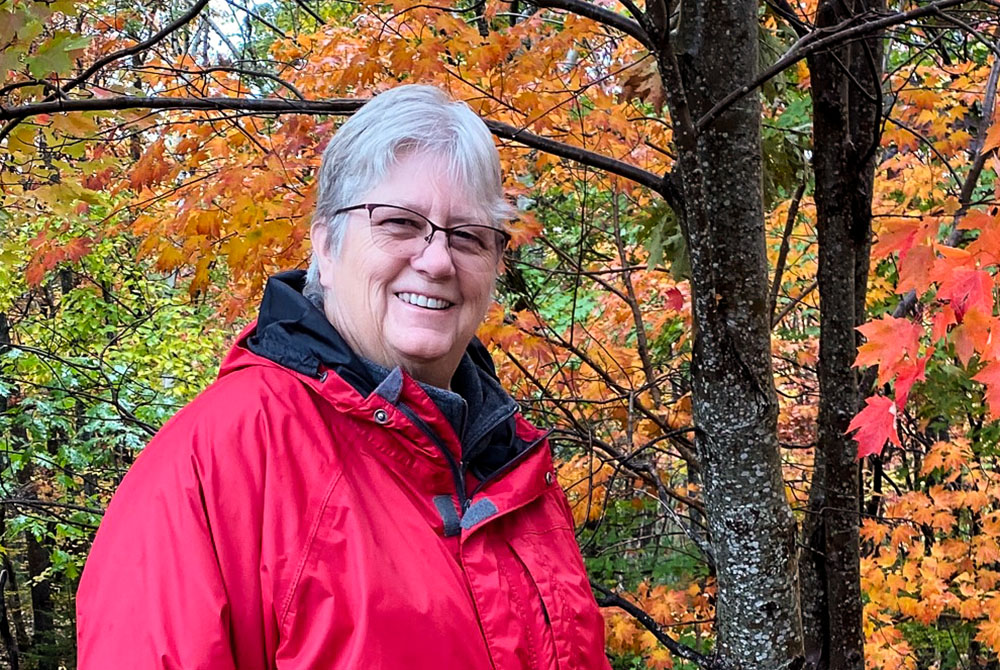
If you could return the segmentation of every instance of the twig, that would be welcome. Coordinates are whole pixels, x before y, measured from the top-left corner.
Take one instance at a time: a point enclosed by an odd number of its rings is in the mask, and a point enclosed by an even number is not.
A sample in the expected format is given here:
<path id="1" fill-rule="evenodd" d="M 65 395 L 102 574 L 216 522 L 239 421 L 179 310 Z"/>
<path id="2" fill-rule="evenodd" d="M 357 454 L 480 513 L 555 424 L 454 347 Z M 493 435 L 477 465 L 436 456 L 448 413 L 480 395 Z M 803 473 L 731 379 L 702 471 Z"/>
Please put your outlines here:
<path id="1" fill-rule="evenodd" d="M 774 315 L 776 307 L 777 297 L 779 292 L 790 243 L 790 237 L 794 227 L 801 201 L 807 184 L 804 180 L 798 187 L 793 197 L 788 211 L 784 230 L 775 269 L 769 304 L 769 314 L 772 324 L 774 323 Z"/>
<path id="2" fill-rule="evenodd" d="M 150 69 L 163 70 L 169 73 L 173 73 L 199 75 L 209 74 L 215 72 L 229 72 L 249 77 L 256 77 L 265 78 L 273 81 L 291 92 L 300 100 L 306 100 L 305 96 L 291 83 L 271 73 L 229 66 L 215 66 L 197 70 L 190 70 L 168 67 L 147 65 L 142 69 Z"/>
<path id="3" fill-rule="evenodd" d="M 698 120 L 696 126 L 699 130 L 710 124 L 735 102 L 782 72 L 789 67 L 813 53 L 840 43 L 918 18 L 939 13 L 944 9 L 963 4 L 972 0 L 941 0 L 904 12 L 894 12 L 875 20 L 863 21 L 865 14 L 850 17 L 836 26 L 814 30 L 801 38 L 776 62 L 752 81 L 729 93 Z"/>
<path id="4" fill-rule="evenodd" d="M 320 27 L 326 23 L 321 16 L 315 12 L 312 8 L 308 6 L 304 0 L 294 0 L 295 4 L 299 6 L 315 20 Z"/>
<path id="5" fill-rule="evenodd" d="M 234 2 L 234 0 L 226 0 L 227 4 L 248 14 L 252 18 L 264 25 L 281 37 L 287 39 L 287 36 L 281 29 L 247 7 Z"/>
<path id="6" fill-rule="evenodd" d="M 107 55 L 99 59 L 77 77 L 69 81 L 59 88 L 59 93 L 64 94 L 77 87 L 106 65 L 117 60 L 145 51 L 164 39 L 178 29 L 192 20 L 208 4 L 209 0 L 198 0 L 195 4 L 180 17 L 145 41 Z M 0 143 L 11 132 L 21 119 L 14 117 L 0 130 Z M 52 101 L 60 95 L 52 94 L 45 99 L 43 103 Z M 4 118 L 1 113 L 0 118 Z"/>
<path id="7" fill-rule="evenodd" d="M 818 287 L 818 282 L 814 280 L 798 297 L 792 299 L 782 310 L 777 316 L 772 319 L 771 326 L 773 328 L 777 326 L 795 307 L 796 305 L 800 304 L 805 297 Z"/>
<path id="8" fill-rule="evenodd" d="M 358 99 L 333 99 L 322 101 L 300 101 L 276 98 L 257 99 L 249 98 L 181 98 L 119 96 L 110 98 L 58 100 L 0 109 L 0 120 L 10 120 L 15 123 L 29 117 L 43 114 L 78 111 L 102 111 L 134 109 L 179 110 L 231 110 L 261 113 L 328 114 L 348 115 L 358 110 L 366 101 Z M 666 178 L 617 159 L 538 135 L 502 122 L 483 119 L 494 135 L 626 178 L 660 193 L 672 207 L 678 204 L 665 185 Z"/>
<path id="9" fill-rule="evenodd" d="M 651 616 L 639 607 L 600 584 L 592 580 L 590 582 L 592 588 L 604 596 L 597 599 L 599 605 L 603 607 L 618 607 L 632 616 L 637 620 L 649 631 L 675 656 L 691 662 L 707 670 L 723 670 L 725 667 L 720 660 L 705 655 L 686 645 L 680 643 L 671 638 Z"/>

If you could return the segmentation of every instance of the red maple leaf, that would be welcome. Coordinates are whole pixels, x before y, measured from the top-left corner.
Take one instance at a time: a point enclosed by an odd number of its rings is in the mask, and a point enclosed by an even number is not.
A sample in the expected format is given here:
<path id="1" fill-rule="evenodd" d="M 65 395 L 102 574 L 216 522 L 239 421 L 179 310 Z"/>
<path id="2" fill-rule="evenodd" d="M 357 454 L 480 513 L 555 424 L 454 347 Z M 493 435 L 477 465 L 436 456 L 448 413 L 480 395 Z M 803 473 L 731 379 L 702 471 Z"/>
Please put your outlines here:
<path id="1" fill-rule="evenodd" d="M 667 307 L 675 311 L 679 311 L 683 308 L 684 300 L 683 294 L 675 287 L 670 287 L 665 293 Z"/>
<path id="2" fill-rule="evenodd" d="M 986 391 L 985 398 L 989 407 L 989 411 L 993 418 L 1000 417 L 1000 362 L 994 361 L 986 365 L 973 379 L 982 383 L 986 386 Z"/>
<path id="3" fill-rule="evenodd" d="M 957 321 L 961 323 L 967 311 L 973 307 L 979 307 L 985 315 L 993 312 L 993 299 L 992 294 L 993 282 L 991 277 L 986 271 L 964 267 L 958 267 L 951 270 L 946 278 L 941 283 L 937 296 L 940 301 L 948 301 L 954 310 Z"/>
<path id="4" fill-rule="evenodd" d="M 925 379 L 925 371 L 927 362 L 934 350 L 930 348 L 924 356 L 911 363 L 907 363 L 899 366 L 895 382 L 895 401 L 897 409 L 902 409 L 906 404 L 910 390 L 916 381 L 921 381 Z"/>
<path id="5" fill-rule="evenodd" d="M 851 422 L 846 432 L 857 431 L 853 437 L 858 445 L 858 459 L 868 455 L 880 453 L 888 439 L 896 446 L 901 446 L 895 424 L 897 415 L 896 406 L 892 399 L 882 396 L 873 396 L 866 399 L 866 407 L 857 414 Z"/>

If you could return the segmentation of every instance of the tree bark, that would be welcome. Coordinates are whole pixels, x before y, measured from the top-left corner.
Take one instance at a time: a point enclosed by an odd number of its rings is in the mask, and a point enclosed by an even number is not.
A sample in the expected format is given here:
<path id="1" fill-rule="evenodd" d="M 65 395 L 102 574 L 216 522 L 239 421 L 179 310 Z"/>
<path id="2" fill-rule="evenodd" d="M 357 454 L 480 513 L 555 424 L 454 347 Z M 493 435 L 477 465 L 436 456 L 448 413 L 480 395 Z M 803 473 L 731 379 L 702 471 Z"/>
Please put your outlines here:
<path id="1" fill-rule="evenodd" d="M 8 582 L 13 580 L 13 571 L 6 569 L 6 564 L 0 576 L 0 638 L 3 642 L 6 652 L 7 660 L 12 670 L 19 670 L 19 647 L 17 637 L 11 633 L 10 619 L 6 604 L 6 597 L 5 593 Z M 10 324 L 5 312 L 0 312 L 0 355 L 4 354 L 10 342 Z M 6 509 L 5 505 L 0 505 L 0 535 L 6 534 Z M 6 413 L 9 408 L 8 398 L 0 394 L 0 415 Z M 10 562 L 6 551 L 4 557 L 5 564 Z M 16 584 L 13 588 L 16 592 Z"/>
<path id="2" fill-rule="evenodd" d="M 692 363 L 692 403 L 698 456 L 703 470 L 705 503 L 718 584 L 716 653 L 722 666 L 750 670 L 779 670 L 801 666 L 803 653 L 796 572 L 795 524 L 784 493 L 777 439 L 777 402 L 771 365 L 767 266 L 761 182 L 760 101 L 755 91 L 742 98 L 698 132 L 689 119 L 701 117 L 729 92 L 754 79 L 757 65 L 757 4 L 751 0 L 683 1 L 675 55 L 658 53 L 678 145 L 677 173 L 683 198 L 681 217 L 690 252 L 694 341 Z M 671 79 L 671 66 L 681 76 Z"/>
<path id="3" fill-rule="evenodd" d="M 819 250 L 820 337 L 818 437 L 800 569 L 803 586 L 803 614 L 807 659 L 818 670 L 864 670 L 864 659 L 859 557 L 860 483 L 856 444 L 846 429 L 859 408 L 858 376 L 852 366 L 858 345 L 856 327 L 864 321 L 870 249 L 872 188 L 881 114 L 881 37 L 875 36 L 809 56 L 814 118 L 813 157 Z M 817 17 L 817 27 L 833 26 L 852 15 L 877 8 L 875 0 L 821 0 Z"/>

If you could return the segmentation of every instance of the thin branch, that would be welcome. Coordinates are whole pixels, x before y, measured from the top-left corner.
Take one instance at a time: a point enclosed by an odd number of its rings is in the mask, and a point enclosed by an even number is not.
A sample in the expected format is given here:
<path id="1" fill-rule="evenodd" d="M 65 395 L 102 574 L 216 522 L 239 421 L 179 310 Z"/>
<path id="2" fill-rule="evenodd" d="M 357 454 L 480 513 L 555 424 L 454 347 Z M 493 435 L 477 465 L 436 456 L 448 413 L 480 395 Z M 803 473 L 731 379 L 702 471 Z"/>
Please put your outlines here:
<path id="1" fill-rule="evenodd" d="M 264 25 L 274 32 L 282 38 L 287 39 L 288 36 L 278 27 L 265 19 L 247 7 L 234 2 L 234 0 L 226 0 L 227 4 L 246 13 L 252 18 Z"/>
<path id="2" fill-rule="evenodd" d="M 294 0 L 295 4 L 299 6 L 315 20 L 320 27 L 326 23 L 321 16 L 315 12 L 312 8 L 308 6 L 304 0 Z"/>
<path id="3" fill-rule="evenodd" d="M 104 510 L 67 503 L 52 502 L 33 499 L 23 499 L 10 498 L 6 499 L 0 499 L 0 504 L 8 505 L 38 507 L 52 507 L 84 512 L 100 515 L 104 515 Z"/>
<path id="4" fill-rule="evenodd" d="M 639 24 L 646 33 L 649 34 L 649 27 L 646 21 L 646 14 L 631 0 L 618 0 L 628 11 L 631 15 Z"/>
<path id="5" fill-rule="evenodd" d="M 996 57 L 1000 58 L 1000 46 L 995 42 L 990 40 L 974 27 L 958 18 L 938 10 L 935 15 L 965 30 L 993 52 Z"/>
<path id="6" fill-rule="evenodd" d="M 588 18 L 606 26 L 616 29 L 634 38 L 651 51 L 655 51 L 655 46 L 650 36 L 638 22 L 625 16 L 583 0 L 528 0 L 537 7 L 548 9 L 559 9 Z"/>
<path id="7" fill-rule="evenodd" d="M 973 0 L 939 0 L 905 12 L 894 12 L 873 20 L 864 21 L 865 17 L 873 14 L 861 14 L 850 17 L 836 26 L 814 30 L 801 38 L 776 62 L 752 81 L 728 94 L 699 119 L 695 127 L 700 130 L 710 124 L 735 102 L 799 61 L 820 50 L 860 37 L 881 31 L 885 28 L 901 24 L 914 19 L 937 14 L 944 10 Z"/>
<path id="8" fill-rule="evenodd" d="M 787 22 L 798 37 L 802 38 L 809 33 L 812 27 L 805 22 L 795 11 L 788 0 L 766 0 L 767 5 Z"/>
<path id="9" fill-rule="evenodd" d="M 236 46 L 226 35 L 222 29 L 207 15 L 203 17 L 203 19 L 208 27 L 220 38 L 232 54 L 234 59 L 240 59 L 242 55 L 241 51 Z"/>
<path id="10" fill-rule="evenodd" d="M 624 285 L 627 295 L 624 299 L 630 310 L 636 330 L 636 344 L 647 382 L 652 382 L 655 378 L 655 370 L 650 352 L 641 311 L 632 280 L 630 270 L 622 273 L 621 280 Z M 622 238 L 619 218 L 618 193 L 615 189 L 613 196 L 612 218 L 613 222 L 615 243 L 623 266 L 627 264 L 625 245 Z M 656 384 L 650 386 L 650 395 L 655 407 L 659 407 L 661 402 L 660 389 Z"/>
<path id="11" fill-rule="evenodd" d="M 30 104 L 9 108 L 0 107 L 0 120 L 9 120 L 14 123 L 35 115 L 81 111 L 101 111 L 135 109 L 178 110 L 230 110 L 278 114 L 288 113 L 349 115 L 358 110 L 366 101 L 357 99 L 333 99 L 322 101 L 302 101 L 274 98 L 261 99 L 245 98 L 176 98 L 119 96 L 110 98 L 59 100 Z M 662 194 L 672 207 L 678 204 L 668 189 L 664 188 L 665 178 L 620 160 L 535 134 L 498 121 L 484 119 L 484 123 L 496 136 L 629 179 Z"/>
<path id="12" fill-rule="evenodd" d="M 799 296 L 791 299 L 788 305 L 785 306 L 779 314 L 772 319 L 771 325 L 772 329 L 778 325 L 796 306 L 802 302 L 804 298 L 817 288 L 818 284 L 818 281 L 813 281 Z"/>
<path id="13" fill-rule="evenodd" d="M 265 78 L 271 80 L 290 91 L 300 100 L 306 100 L 305 96 L 294 85 L 271 73 L 229 66 L 215 66 L 197 70 L 188 70 L 169 67 L 146 65 L 142 69 L 151 69 L 162 70 L 172 73 L 199 75 L 204 75 L 215 72 L 229 72 L 249 77 L 256 77 Z"/>
<path id="14" fill-rule="evenodd" d="M 671 638 L 651 616 L 635 604 L 625 599 L 599 583 L 592 580 L 590 582 L 592 588 L 603 595 L 596 600 L 601 607 L 618 607 L 632 616 L 654 635 L 658 641 L 670 651 L 673 655 L 696 664 L 706 670 L 721 670 L 725 667 L 720 660 L 705 655 L 686 645 L 680 643 Z"/>
<path id="15" fill-rule="evenodd" d="M 918 131 L 899 119 L 890 117 L 885 120 L 895 125 L 908 132 L 929 149 L 942 163 L 946 167 L 957 184 L 961 184 L 962 180 L 955 170 L 950 164 L 948 160 L 937 148 L 932 141 L 923 135 Z"/>
<path id="16" fill-rule="evenodd" d="M 790 204 L 775 269 L 769 303 L 769 317 L 773 324 L 776 305 L 790 244 L 790 237 L 795 225 L 800 204 L 807 184 L 804 180 L 798 187 Z"/>

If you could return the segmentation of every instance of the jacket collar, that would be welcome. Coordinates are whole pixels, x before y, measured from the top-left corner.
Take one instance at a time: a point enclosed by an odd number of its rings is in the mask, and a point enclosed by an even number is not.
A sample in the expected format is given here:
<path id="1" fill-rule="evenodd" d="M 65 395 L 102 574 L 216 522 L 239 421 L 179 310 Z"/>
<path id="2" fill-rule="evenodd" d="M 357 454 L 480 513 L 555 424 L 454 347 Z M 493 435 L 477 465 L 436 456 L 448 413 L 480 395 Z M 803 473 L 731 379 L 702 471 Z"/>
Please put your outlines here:
<path id="1" fill-rule="evenodd" d="M 318 377 L 323 369 L 333 370 L 363 396 L 369 395 L 376 385 L 362 361 L 351 349 L 318 308 L 302 295 L 306 273 L 300 269 L 274 275 L 267 281 L 255 331 L 247 340 L 247 347 L 254 353 L 295 371 L 313 377 Z"/>
<path id="2" fill-rule="evenodd" d="M 369 368 L 329 322 L 325 314 L 302 294 L 306 277 L 305 271 L 295 270 L 274 275 L 267 281 L 256 326 L 248 330 L 244 345 L 254 354 L 316 380 L 327 370 L 334 372 L 364 398 L 370 398 L 378 385 Z M 480 479 L 486 478 L 517 457 L 528 445 L 515 434 L 516 404 L 499 384 L 491 356 L 483 344 L 474 337 L 466 351 L 470 364 L 464 374 L 462 394 L 478 418 L 467 426 L 461 448 L 456 442 L 454 451 L 461 454 L 469 470 Z M 404 374 L 414 387 L 408 399 L 422 415 L 429 418 L 433 430 L 448 441 L 448 423 L 424 392 L 417 390 L 417 383 Z"/>

